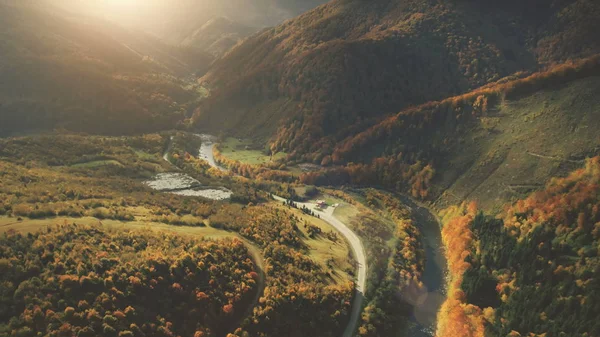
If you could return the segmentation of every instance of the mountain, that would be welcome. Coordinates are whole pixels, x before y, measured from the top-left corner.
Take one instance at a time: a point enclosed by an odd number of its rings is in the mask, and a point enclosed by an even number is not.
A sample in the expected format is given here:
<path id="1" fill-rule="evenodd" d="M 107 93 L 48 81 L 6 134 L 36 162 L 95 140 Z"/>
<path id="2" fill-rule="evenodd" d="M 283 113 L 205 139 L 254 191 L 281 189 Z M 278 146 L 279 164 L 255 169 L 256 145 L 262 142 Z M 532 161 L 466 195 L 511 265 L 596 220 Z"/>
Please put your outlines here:
<path id="1" fill-rule="evenodd" d="M 240 41 L 266 27 L 274 26 L 286 20 L 294 17 L 327 1 L 324 0 L 297 1 L 289 0 L 258 0 L 254 1 L 232 0 L 223 1 L 206 0 L 202 1 L 182 1 L 175 7 L 169 2 L 166 10 L 169 14 L 161 16 L 163 20 L 160 26 L 154 25 L 142 25 L 146 30 L 155 34 L 169 43 L 197 48 L 217 56 L 222 56 Z"/>
<path id="2" fill-rule="evenodd" d="M 0 303 L 0 336 L 216 337 L 391 336 L 498 337 L 600 336 L 600 99 L 600 2 L 591 0 L 334 0 L 273 28 L 263 28 L 315 6 L 321 1 L 263 0 L 0 0 Z"/>
<path id="3" fill-rule="evenodd" d="M 0 134 L 20 133 L 32 130 L 62 128 L 78 131 L 109 133 L 130 133 L 175 127 L 193 107 L 199 95 L 197 87 L 179 78 L 198 72 L 202 73 L 212 60 L 210 55 L 184 48 L 169 46 L 149 36 L 88 17 L 72 14 L 42 3 L 34 4 L 13 4 L 6 2 L 0 4 L 0 101 Z"/>
<path id="4" fill-rule="evenodd" d="M 590 56 L 600 51 L 600 45 L 596 33 L 600 27 L 596 17 L 600 14 L 599 3 L 588 0 L 529 0 L 525 1 L 411 0 L 336 0 L 312 10 L 294 19 L 250 37 L 214 64 L 201 80 L 212 88 L 212 96 L 200 106 L 195 115 L 195 124 L 202 129 L 221 129 L 233 134 L 271 140 L 276 150 L 285 150 L 289 153 L 326 152 L 337 142 L 380 121 L 387 116 L 410 106 L 461 94 L 512 75 L 523 76 L 569 59 Z"/>
<path id="5" fill-rule="evenodd" d="M 225 17 L 218 17 L 209 20 L 199 28 L 185 38 L 180 45 L 189 46 L 197 46 L 217 57 L 224 54 L 244 38 L 254 31 L 254 28 L 237 23 Z"/>
<path id="6" fill-rule="evenodd" d="M 343 173 L 348 175 L 346 180 L 339 181 L 340 174 L 334 175 L 339 183 L 375 184 L 411 194 L 415 197 L 435 201 L 435 207 L 442 209 L 465 200 L 476 200 L 484 210 L 498 210 L 508 201 L 540 188 L 552 177 L 561 176 L 583 165 L 584 159 L 600 155 L 600 139 L 596 131 L 600 126 L 600 99 L 594 94 L 600 87 L 600 55 L 580 61 L 562 64 L 526 77 L 493 84 L 465 94 L 405 109 L 362 131 L 354 134 L 332 146 L 331 155 L 322 150 L 308 153 L 300 158 L 331 166 L 331 173 L 338 171 L 340 165 L 350 166 Z M 330 183 L 325 176 L 310 178 L 322 184 Z"/>
<path id="7" fill-rule="evenodd" d="M 448 298 L 439 312 L 436 336 L 462 336 L 473 337 L 496 336 L 595 336 L 600 334 L 600 325 L 597 319 L 600 264 L 596 250 L 600 236 L 600 184 L 600 157 L 587 159 L 584 166 L 562 178 L 553 179 L 539 191 L 507 205 L 500 214 L 487 214 L 478 210 L 475 203 L 458 205 L 443 212 L 444 222 L 442 234 L 447 251 L 449 270 Z"/>
<path id="8" fill-rule="evenodd" d="M 292 18 L 327 1 L 325 0 L 310 0 L 306 1 L 288 0 L 187 0 L 169 1 L 165 0 L 139 1 L 133 4 L 126 2 L 83 0 L 64 0 L 57 4 L 70 11 L 104 18 L 153 35 L 169 44 L 186 46 L 220 56 L 244 38 L 255 33 L 261 29 L 279 24 L 285 20 Z"/>

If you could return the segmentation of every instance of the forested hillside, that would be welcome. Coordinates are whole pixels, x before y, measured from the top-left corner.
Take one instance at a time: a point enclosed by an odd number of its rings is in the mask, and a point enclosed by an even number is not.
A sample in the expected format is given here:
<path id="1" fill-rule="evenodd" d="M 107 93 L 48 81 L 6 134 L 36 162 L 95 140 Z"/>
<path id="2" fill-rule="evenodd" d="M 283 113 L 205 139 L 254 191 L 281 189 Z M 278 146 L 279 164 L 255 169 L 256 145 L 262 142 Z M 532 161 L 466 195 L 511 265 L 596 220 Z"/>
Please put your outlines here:
<path id="1" fill-rule="evenodd" d="M 497 217 L 478 212 L 475 205 L 458 207 L 446 210 L 443 236 L 448 252 L 451 279 L 449 297 L 442 309 L 438 332 L 440 336 L 595 336 L 600 334 L 600 324 L 597 319 L 597 314 L 600 310 L 599 298 L 600 262 L 597 249 L 600 236 L 600 158 L 596 157 L 588 160 L 584 168 L 575 171 L 565 178 L 551 180 L 545 189 L 511 205 Z"/>
<path id="2" fill-rule="evenodd" d="M 596 131 L 600 126 L 600 102 L 595 94 L 600 86 L 600 57 L 595 56 L 582 61 L 565 63 L 524 78 L 498 82 L 465 94 L 409 108 L 387 118 L 371 127 L 350 136 L 330 148 L 325 147 L 308 154 L 296 156 L 295 160 L 308 160 L 332 167 L 328 170 L 306 174 L 301 178 L 305 183 L 379 185 L 410 193 L 415 197 L 433 201 L 437 199 L 436 206 L 442 208 L 468 199 L 477 201 L 486 209 L 502 206 L 503 202 L 541 187 L 553 176 L 561 175 L 582 165 L 583 159 L 600 153 L 600 139 Z"/>
<path id="3" fill-rule="evenodd" d="M 347 271 L 353 263 L 343 240 L 315 217 L 301 217 L 292 209 L 270 202 L 269 192 L 288 196 L 285 185 L 233 177 L 213 169 L 205 162 L 190 155 L 197 152 L 202 138 L 182 132 L 119 137 L 81 135 L 62 133 L 0 139 L 0 283 L 4 292 L 0 294 L 0 336 L 9 335 L 29 336 L 38 332 L 47 333 L 97 335 L 140 335 L 133 323 L 147 336 L 224 336 L 231 332 L 243 337 L 249 332 L 253 336 L 339 336 L 347 322 L 354 288 Z M 218 200 L 153 190 L 147 180 L 159 174 L 184 172 L 206 187 L 223 185 L 234 193 L 230 200 Z M 230 238 L 217 244 L 208 244 L 206 250 L 197 250 L 191 237 Z M 93 225 L 92 230 L 85 226 L 69 227 L 67 232 L 45 232 L 47 226 L 65 223 Z M 166 234 L 149 235 L 148 229 L 182 233 L 188 239 Z M 163 159 L 163 152 L 173 136 L 171 163 Z M 87 277 L 103 281 L 95 288 L 84 288 Z M 134 228 L 145 229 L 145 235 L 123 231 Z M 110 276 L 115 285 L 101 283 Z M 310 229 L 319 231 L 318 238 L 308 233 Z M 252 251 L 252 263 L 248 263 L 248 250 Z M 61 277 L 67 280 L 69 286 L 60 284 Z M 230 259 L 232 254 L 238 257 L 234 264 Z M 203 278 L 207 269 L 211 278 Z M 52 301 L 44 299 L 52 293 Z M 174 191 L 178 186 L 166 186 Z M 230 244 L 236 249 L 227 251 Z M 10 231 L 30 234 L 18 235 Z"/>
<path id="4" fill-rule="evenodd" d="M 210 53 L 216 57 L 223 55 L 239 42 L 242 39 L 254 32 L 256 28 L 247 26 L 243 24 L 233 21 L 225 17 L 217 17 L 209 20 L 198 28 L 182 39 L 180 43 L 185 46 L 194 46 Z"/>
<path id="5" fill-rule="evenodd" d="M 341 337 L 422 337 L 600 337 L 600 81 L 600 1 L 591 0 L 377 0 L 283 0 L 63 0 L 18 1 L 0 0 L 0 337 Z"/>
<path id="6" fill-rule="evenodd" d="M 272 139 L 276 150 L 305 153 L 332 147 L 335 142 L 409 106 L 460 94 L 521 71 L 537 70 L 570 58 L 585 57 L 600 51 L 597 39 L 599 4 L 590 0 L 549 1 L 470 1 L 380 0 L 376 1 L 336 0 L 306 13 L 277 27 L 253 36 L 216 63 L 203 78 L 213 89 L 212 95 L 196 112 L 196 125 L 201 128 L 218 127 L 239 135 L 251 135 L 265 140 L 276 134 Z"/>
<path id="7" fill-rule="evenodd" d="M 161 44 L 158 40 L 99 21 L 68 14 L 58 9 L 40 4 L 1 2 L 0 7 L 0 96 L 0 134 L 10 134 L 42 129 L 64 128 L 78 131 L 108 133 L 133 133 L 174 127 L 179 122 L 183 120 L 187 111 L 191 112 L 199 95 L 198 88 L 179 79 L 175 76 L 189 75 L 197 71 L 202 72 L 211 60 L 210 56 Z"/>
<path id="8" fill-rule="evenodd" d="M 234 312 L 244 310 L 258 289 L 255 269 L 247 249 L 239 239 L 216 242 L 203 242 L 170 234 L 136 231 L 111 231 L 99 226 L 64 225 L 28 235 L 13 233 L 3 234 L 0 238 L 0 279 L 1 285 L 0 334 L 7 336 L 34 336 L 38 334 L 53 336 L 119 336 L 123 337 L 142 336 L 222 336 L 235 321 Z"/>

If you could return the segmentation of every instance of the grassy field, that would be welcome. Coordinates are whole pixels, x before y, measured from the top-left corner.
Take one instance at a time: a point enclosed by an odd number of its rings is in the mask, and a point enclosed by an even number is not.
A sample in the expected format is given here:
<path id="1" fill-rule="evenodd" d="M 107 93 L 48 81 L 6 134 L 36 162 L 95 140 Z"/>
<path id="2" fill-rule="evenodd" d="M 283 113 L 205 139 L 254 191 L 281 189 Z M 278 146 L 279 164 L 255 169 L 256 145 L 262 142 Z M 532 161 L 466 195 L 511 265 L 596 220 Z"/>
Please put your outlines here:
<path id="1" fill-rule="evenodd" d="M 307 221 L 311 224 L 320 228 L 323 233 L 314 238 L 310 238 L 306 229 L 301 224 L 298 229 L 303 233 L 304 241 L 308 248 L 308 256 L 318 263 L 326 270 L 330 270 L 333 280 L 338 283 L 343 283 L 353 279 L 344 270 L 352 270 L 353 267 L 349 260 L 350 252 L 350 248 L 342 235 L 338 233 L 333 227 L 326 222 L 322 220 L 305 214 L 300 210 L 292 208 L 288 208 L 274 201 L 273 205 L 291 212 L 303 221 Z M 327 238 L 325 234 L 332 231 L 337 234 L 337 242 L 334 242 Z M 333 268 L 328 268 L 327 265 L 328 260 Z"/>
<path id="2" fill-rule="evenodd" d="M 247 164 L 256 165 L 263 164 L 285 158 L 286 154 L 281 152 L 276 154 L 271 158 L 270 156 L 264 154 L 262 150 L 256 148 L 251 141 L 245 140 L 239 140 L 239 139 L 230 137 L 220 144 L 220 147 L 222 155 L 232 160 Z"/>
<path id="3" fill-rule="evenodd" d="M 110 165 L 113 165 L 123 167 L 121 163 L 116 160 L 96 160 L 98 161 L 93 161 L 71 165 L 71 167 L 76 168 L 92 168 Z"/>
<path id="4" fill-rule="evenodd" d="M 295 175 L 299 175 L 298 176 L 306 172 L 301 169 L 301 168 L 296 165 L 292 165 L 294 166 L 287 166 L 286 170 L 289 171 Z"/>
<path id="5" fill-rule="evenodd" d="M 336 218 L 352 227 L 362 223 L 366 223 L 369 221 L 375 221 L 379 224 L 386 227 L 392 234 L 396 227 L 396 226 L 389 213 L 385 210 L 378 207 L 373 207 L 368 205 L 366 197 L 363 194 L 355 192 L 347 192 L 347 194 L 360 203 L 360 206 L 352 205 L 336 197 L 326 194 L 320 195 L 317 199 L 325 200 L 328 205 L 339 204 L 339 206 L 335 208 L 333 214 Z M 393 237 L 382 238 L 388 247 L 392 248 L 395 242 Z M 373 238 L 362 237 L 367 241 Z M 369 220 L 365 219 L 368 217 L 372 219 Z"/>
<path id="6" fill-rule="evenodd" d="M 142 160 L 150 161 L 159 159 L 161 158 L 157 158 L 157 156 L 141 150 L 134 150 L 135 154 Z"/>
<path id="7" fill-rule="evenodd" d="M 21 221 L 17 221 L 18 218 L 2 216 L 0 219 L 0 234 L 12 229 L 22 233 L 34 232 L 48 226 L 62 224 L 75 223 L 89 225 L 100 224 L 115 228 L 127 228 L 149 230 L 156 230 L 169 231 L 181 234 L 194 235 L 201 237 L 213 239 L 228 237 L 233 237 L 242 238 L 236 233 L 214 228 L 206 226 L 202 227 L 176 226 L 156 222 L 138 221 L 131 221 L 127 222 L 115 220 L 101 220 L 91 217 L 74 218 L 76 217 L 59 217 L 47 219 L 29 219 L 25 218 Z"/>
<path id="8" fill-rule="evenodd" d="M 342 203 L 335 209 L 333 214 L 336 218 L 345 223 L 349 223 L 360 213 L 353 206 L 346 203 Z"/>
<path id="9" fill-rule="evenodd" d="M 360 213 L 358 209 L 354 206 L 348 203 L 343 200 L 328 194 L 319 194 L 318 196 L 314 197 L 312 201 L 319 200 L 323 200 L 330 206 L 337 204 L 339 205 L 334 209 L 333 215 L 339 220 L 346 224 L 350 224 Z"/>
<path id="10" fill-rule="evenodd" d="M 446 191 L 436 203 L 435 207 L 441 209 L 464 200 L 478 200 L 479 207 L 494 212 L 501 210 L 505 203 L 522 197 L 544 185 L 550 177 L 560 176 L 583 165 L 583 157 L 595 155 L 600 149 L 600 137 L 598 133 L 600 126 L 600 100 L 594 89 L 600 85 L 600 77 L 592 77 L 572 82 L 565 86 L 541 91 L 526 97 L 514 100 L 507 100 L 491 108 L 487 115 L 480 118 L 479 126 L 464 133 L 469 135 L 465 141 L 455 148 L 446 166 L 449 170 L 443 170 L 439 180 L 440 184 Z"/>

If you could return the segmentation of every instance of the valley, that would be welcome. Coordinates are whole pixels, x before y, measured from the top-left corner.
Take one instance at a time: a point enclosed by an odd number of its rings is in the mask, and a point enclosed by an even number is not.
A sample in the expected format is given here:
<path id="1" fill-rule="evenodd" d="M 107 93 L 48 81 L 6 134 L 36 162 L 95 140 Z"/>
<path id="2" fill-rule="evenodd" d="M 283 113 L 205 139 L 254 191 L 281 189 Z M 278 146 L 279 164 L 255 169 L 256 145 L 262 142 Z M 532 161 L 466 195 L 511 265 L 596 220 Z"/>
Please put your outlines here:
<path id="1" fill-rule="evenodd" d="M 328 223 L 343 235 L 352 248 L 354 258 L 358 267 L 356 282 L 356 292 L 354 295 L 354 299 L 350 316 L 350 320 L 341 337 L 351 337 L 356 329 L 364 298 L 364 294 L 366 286 L 366 280 L 367 260 L 365 254 L 364 249 L 360 240 L 347 226 L 336 218 L 333 214 L 333 210 L 330 206 L 323 210 L 312 203 L 297 203 L 297 208 L 305 208 L 319 215 L 319 217 Z M 224 169 L 216 164 L 213 154 L 213 148 L 214 144 L 212 142 L 202 146 L 200 152 L 200 158 L 206 159 L 208 163 L 215 168 L 222 170 Z M 273 195 L 274 200 L 285 203 L 289 200 Z M 203 139 L 209 139 L 212 137 L 204 135 Z"/>
<path id="2" fill-rule="evenodd" d="M 600 337 L 600 127 L 600 3 L 593 0 L 306 0 L 112 0 L 0 1 L 0 337 L 434 337 Z"/>
<path id="3" fill-rule="evenodd" d="M 403 202 L 409 206 L 421 232 L 424 243 L 427 263 L 424 268 L 423 281 L 425 287 L 419 290 L 420 294 L 414 304 L 413 319 L 417 322 L 417 326 L 410 333 L 414 336 L 434 336 L 436 323 L 436 318 L 439 308 L 444 300 L 445 286 L 446 265 L 440 233 L 441 225 L 435 216 L 426 208 L 418 205 L 407 197 L 402 197 Z M 356 281 L 356 292 L 348 325 L 344 332 L 343 337 L 349 337 L 353 335 L 357 326 L 364 299 L 368 263 L 362 242 L 351 229 L 334 215 L 336 207 L 343 205 L 320 207 L 314 202 L 295 202 L 295 207 L 309 210 L 327 222 L 343 235 L 352 248 L 358 267 L 358 275 Z M 202 135 L 202 140 L 211 140 L 208 144 L 202 146 L 200 152 L 200 158 L 204 159 L 213 167 L 220 170 L 226 170 L 216 163 L 213 153 L 214 144 L 212 142 L 213 136 Z M 288 204 L 288 199 L 273 195 L 274 200 Z"/>
<path id="4" fill-rule="evenodd" d="M 67 191 L 62 200 L 42 202 L 25 199 L 9 211 L 10 217 L 0 217 L 0 230 L 11 238 L 18 233 L 34 233 L 51 228 L 75 223 L 81 226 L 98 226 L 116 231 L 142 230 L 148 233 L 172 233 L 185 237 L 198 237 L 205 241 L 234 239 L 241 240 L 255 256 L 254 261 L 258 268 L 258 291 L 242 318 L 231 326 L 238 326 L 254 315 L 252 308 L 256 306 L 267 286 L 271 289 L 285 279 L 285 271 L 267 273 L 262 271 L 268 266 L 273 270 L 273 262 L 265 264 L 265 242 L 257 239 L 257 233 L 268 228 L 270 222 L 287 214 L 293 217 L 282 222 L 282 230 L 292 230 L 284 236 L 287 243 L 279 249 L 279 255 L 287 251 L 287 245 L 296 246 L 315 259 L 308 258 L 302 262 L 308 269 L 307 280 L 316 276 L 323 279 L 321 284 L 331 287 L 345 287 L 352 279 L 346 275 L 345 269 L 350 268 L 348 247 L 332 231 L 328 224 L 317 219 L 305 218 L 302 212 L 281 208 L 279 204 L 270 202 L 267 195 L 261 196 L 264 204 L 253 207 L 252 213 L 258 223 L 256 229 L 248 228 L 249 232 L 231 227 L 230 214 L 241 214 L 239 205 L 214 204 L 198 201 L 183 207 L 191 207 L 188 212 L 180 208 L 173 212 L 166 209 L 156 212 L 147 204 L 130 204 L 126 193 L 118 204 L 112 203 L 110 195 L 102 196 L 96 190 L 96 195 L 85 196 L 78 192 Z M 216 182 L 209 182 L 208 176 L 198 176 L 198 171 L 189 171 L 178 162 L 180 146 L 187 146 L 186 139 L 203 140 L 209 138 L 179 133 L 176 137 L 168 134 L 135 139 L 124 137 L 119 138 L 99 137 L 92 141 L 78 136 L 32 136 L 21 139 L 13 139 L 2 143 L 2 154 L 6 155 L 12 151 L 24 151 L 38 160 L 39 167 L 18 179 L 13 193 L 10 186 L 5 184 L 11 175 L 18 172 L 19 162 L 2 166 L 2 185 L 3 215 L 9 199 L 21 194 L 15 190 L 31 191 L 55 187 L 66 188 L 77 182 L 77 171 L 92 170 L 94 179 L 116 180 L 115 184 L 109 183 L 105 192 L 110 193 L 111 189 L 120 194 L 131 188 L 140 189 L 147 196 L 154 195 L 155 206 L 180 200 L 182 206 L 197 198 L 170 193 L 193 188 L 202 183 L 216 186 Z M 81 162 L 81 152 L 93 160 L 94 144 L 103 143 L 103 155 L 119 165 L 58 166 L 69 161 L 67 155 L 76 153 L 76 143 L 80 152 L 74 159 Z M 51 144 L 58 149 L 61 142 L 69 149 L 57 157 L 45 153 L 45 147 Z M 147 177 L 157 177 L 165 178 L 151 183 L 157 192 L 150 192 Z M 317 228 L 324 234 L 313 237 L 306 228 Z M 38 179 L 42 176 L 47 181 L 53 180 L 56 185 L 41 185 Z M 168 154 L 169 162 L 164 161 L 164 147 L 174 152 Z M 200 154 L 199 149 L 208 147 L 198 142 L 194 152 Z M 306 223 L 305 231 L 298 229 L 297 222 Z M 333 270 L 334 274 L 320 272 L 321 267 Z M 280 231 L 259 234 L 280 236 Z M 220 199 L 203 196 L 200 200 Z M 112 154 L 106 144 L 111 143 L 113 147 Z M 164 173 L 150 173 L 154 170 L 164 170 Z M 199 179 L 185 175 L 185 170 Z M 87 182 L 80 185 L 85 188 L 91 185 Z M 88 200 L 83 206 L 77 200 Z M 137 196 L 135 200 L 150 200 Z M 57 173 L 61 182 L 56 184 Z M 314 267 L 316 275 L 310 276 Z M 47 168 L 48 162 L 55 167 Z M 145 149 L 137 147 L 144 144 Z M 208 165 L 203 169 L 211 170 Z"/>
<path id="5" fill-rule="evenodd" d="M 140 230 L 156 232 L 170 232 L 185 236 L 200 237 L 204 240 L 221 240 L 231 238 L 243 240 L 255 256 L 254 260 L 262 271 L 266 263 L 256 261 L 265 259 L 261 252 L 260 242 L 228 226 L 221 218 L 237 208 L 228 206 L 223 209 L 223 215 L 212 206 L 202 214 L 192 208 L 187 216 L 179 211 L 171 215 L 166 209 L 158 213 L 147 205 L 135 203 L 125 195 L 123 200 L 116 204 L 112 200 L 107 204 L 100 195 L 83 196 L 80 192 L 69 192 L 68 187 L 81 170 L 86 170 L 101 179 L 118 180 L 124 174 L 130 177 L 127 181 L 128 189 L 147 191 L 148 187 L 155 190 L 154 195 L 156 206 L 160 207 L 163 199 L 174 201 L 173 196 L 185 203 L 191 197 L 229 203 L 228 199 L 235 193 L 230 191 L 229 197 L 222 198 L 204 194 L 192 195 L 185 191 L 207 191 L 204 186 L 218 186 L 219 191 L 228 190 L 224 185 L 219 185 L 219 177 L 232 175 L 226 169 L 218 165 L 213 154 L 216 139 L 212 136 L 181 133 L 174 134 L 148 135 L 143 138 L 114 137 L 83 138 L 79 136 L 51 135 L 9 139 L 2 144 L 2 156 L 24 151 L 39 162 L 37 168 L 20 177 L 17 181 L 28 181 L 22 191 L 44 189 L 39 180 L 41 176 L 60 176 L 62 181 L 59 186 L 67 191 L 65 200 L 28 204 L 26 200 L 9 211 L 10 216 L 0 218 L 0 228 L 3 233 L 33 233 L 56 224 L 66 225 L 74 223 L 86 226 L 100 226 L 115 230 Z M 332 203 L 339 199 L 325 195 L 325 199 L 332 200 L 329 207 L 319 209 L 314 202 L 293 202 L 293 207 L 288 206 L 281 208 L 281 203 L 290 203 L 289 199 L 276 196 L 281 192 L 273 191 L 261 197 L 264 206 L 256 206 L 257 211 L 280 209 L 286 213 L 290 212 L 309 225 L 302 230 L 308 254 L 318 265 L 331 270 L 330 280 L 341 286 L 349 282 L 355 283 L 353 299 L 348 310 L 348 322 L 340 332 L 341 336 L 352 336 L 359 325 L 366 298 L 368 261 L 361 239 L 352 231 L 351 226 L 338 220 L 334 214 L 337 207 L 346 209 L 345 214 L 358 214 L 354 205 L 340 200 L 335 208 Z M 436 311 L 429 307 L 426 319 L 417 312 L 424 312 L 431 302 L 423 301 L 415 304 L 417 309 L 413 320 L 422 328 L 432 326 Z M 27 156 L 20 162 L 6 163 L 3 167 L 3 180 L 23 163 L 27 163 Z M 103 162 L 115 162 L 119 165 L 90 165 L 99 162 L 93 154 L 97 144 L 102 144 Z M 69 195 L 92 199 L 82 207 L 75 198 L 71 204 Z M 69 149 L 57 156 L 46 153 L 48 145 L 53 149 Z M 430 276 L 425 281 L 427 288 L 432 283 L 441 283 L 443 275 L 439 273 L 437 281 Z M 8 198 L 12 193 L 9 185 L 3 184 L 1 192 Z M 182 149 L 194 150 L 198 158 L 181 154 Z M 111 183 L 105 193 L 111 193 L 110 189 L 122 189 L 123 182 L 116 185 Z M 268 283 L 262 283 L 263 275 L 258 287 L 264 289 Z M 70 165 L 70 160 L 76 160 L 82 164 Z M 316 227 L 321 234 L 312 234 Z M 437 275 L 426 268 L 428 275 Z M 196 168 L 192 170 L 187 166 L 191 163 Z M 252 302 L 255 307 L 260 296 Z M 71 159 L 68 155 L 79 152 Z M 138 181 L 132 186 L 131 178 Z M 233 176 L 234 180 L 246 178 Z M 211 178 L 211 171 L 218 176 Z M 431 252 L 428 248 L 427 260 Z M 325 243 L 330 240 L 334 245 Z M 82 158 L 89 158 L 83 163 Z M 90 186 L 89 182 L 81 185 Z"/>

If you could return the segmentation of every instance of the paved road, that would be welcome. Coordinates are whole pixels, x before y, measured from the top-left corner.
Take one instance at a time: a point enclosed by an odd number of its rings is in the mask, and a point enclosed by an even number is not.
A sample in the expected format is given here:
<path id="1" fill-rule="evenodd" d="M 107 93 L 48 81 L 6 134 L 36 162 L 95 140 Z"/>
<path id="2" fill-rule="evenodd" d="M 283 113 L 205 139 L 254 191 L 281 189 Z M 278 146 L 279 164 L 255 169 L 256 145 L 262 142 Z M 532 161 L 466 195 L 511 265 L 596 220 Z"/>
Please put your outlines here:
<path id="1" fill-rule="evenodd" d="M 297 203 L 299 207 L 305 206 L 320 215 L 320 218 L 327 222 L 339 231 L 347 240 L 350 244 L 358 264 L 358 273 L 356 281 L 356 294 L 352 306 L 350 320 L 342 336 L 343 337 L 352 337 L 356 330 L 362 307 L 366 285 L 367 263 L 365 251 L 361 241 L 355 233 L 333 215 L 334 208 L 330 207 L 324 210 L 318 209 L 315 204 L 309 203 Z M 201 135 L 203 142 L 200 151 L 200 158 L 205 160 L 212 166 L 220 170 L 225 170 L 216 163 L 213 155 L 214 137 L 207 135 Z M 287 200 L 277 196 L 273 198 L 282 202 Z"/>
<path id="2" fill-rule="evenodd" d="M 174 137 L 172 136 L 171 135 L 169 142 L 167 146 L 167 148 L 163 155 L 163 159 L 168 162 L 170 162 L 169 159 L 170 152 L 172 151 L 173 145 L 173 141 Z"/>
<path id="3" fill-rule="evenodd" d="M 426 254 L 426 264 L 423 276 L 423 281 L 427 293 L 419 298 L 419 302 L 414 304 L 413 320 L 416 324 L 415 328 L 409 330 L 409 334 L 414 337 L 429 336 L 434 336 L 438 310 L 446 297 L 445 278 L 447 268 L 443 246 L 441 242 L 440 226 L 439 221 L 428 209 L 417 204 L 410 198 L 403 196 L 397 196 L 411 209 L 423 237 Z M 317 209 L 315 204 L 309 203 L 297 203 L 299 207 L 305 206 L 313 211 L 318 213 L 322 219 L 337 229 L 347 240 L 351 246 L 358 263 L 358 273 L 356 281 L 356 295 L 353 302 L 350 321 L 341 337 L 352 337 L 356 329 L 362 307 L 366 285 L 367 262 L 364 248 L 359 238 L 342 222 L 333 215 L 334 208 L 330 207 L 324 210 Z M 203 141 L 199 156 L 212 166 L 222 171 L 228 171 L 216 163 L 213 154 L 215 137 L 209 135 L 199 134 Z M 273 196 L 277 200 L 283 202 L 284 198 Z"/>
<path id="4" fill-rule="evenodd" d="M 364 298 L 364 294 L 366 286 L 367 264 L 365 251 L 361 241 L 355 233 L 351 230 L 342 222 L 336 218 L 333 214 L 335 208 L 331 207 L 324 209 L 320 209 L 313 203 L 307 203 L 295 202 L 299 208 L 306 207 L 320 216 L 321 219 L 327 222 L 339 231 L 347 240 L 350 244 L 358 264 L 358 273 L 356 281 L 356 294 L 352 306 L 350 320 L 342 336 L 345 337 L 352 337 L 356 329 L 360 315 Z M 281 202 L 288 201 L 285 199 L 277 196 L 273 196 L 274 199 Z"/>
<path id="5" fill-rule="evenodd" d="M 226 171 L 228 170 L 217 164 L 214 158 L 213 151 L 214 144 L 216 137 L 204 134 L 198 134 L 202 141 L 201 146 L 199 151 L 199 155 L 200 159 L 204 159 L 213 167 L 218 169 L 222 171 Z"/>

